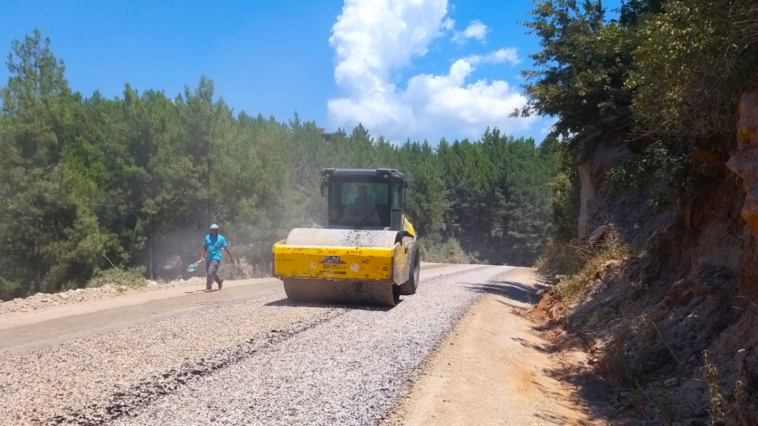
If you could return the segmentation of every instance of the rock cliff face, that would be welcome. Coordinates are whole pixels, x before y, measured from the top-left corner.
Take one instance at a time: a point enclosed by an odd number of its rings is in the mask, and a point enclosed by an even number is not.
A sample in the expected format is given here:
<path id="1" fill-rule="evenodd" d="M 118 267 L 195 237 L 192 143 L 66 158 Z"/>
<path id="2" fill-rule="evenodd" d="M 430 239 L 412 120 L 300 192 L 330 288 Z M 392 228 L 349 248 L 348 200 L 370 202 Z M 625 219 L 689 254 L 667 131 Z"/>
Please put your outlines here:
<path id="1" fill-rule="evenodd" d="M 752 230 L 754 235 L 758 235 L 758 90 L 745 93 L 742 97 L 740 104 L 740 117 L 737 130 L 738 151 L 730 159 L 727 165 L 731 171 L 741 178 L 746 195 L 744 205 L 741 213 L 744 220 Z"/>
<path id="2" fill-rule="evenodd" d="M 612 137 L 600 144 L 593 154 L 591 159 L 579 165 L 578 170 L 581 185 L 580 196 L 579 236 L 584 237 L 591 233 L 598 225 L 598 218 L 592 216 L 591 214 L 593 203 L 596 203 L 597 190 L 601 188 L 603 176 L 607 171 L 623 162 L 631 153 L 629 149 L 621 137 Z"/>
<path id="3" fill-rule="evenodd" d="M 748 424 L 758 424 L 758 93 L 757 89 L 744 93 L 740 100 L 736 143 L 727 141 L 729 156 L 693 151 L 693 164 L 708 170 L 707 179 L 697 186 L 696 196 L 673 203 L 666 211 L 657 211 L 650 204 L 648 195 L 642 193 L 611 196 L 603 182 L 604 173 L 627 158 L 629 152 L 623 144 L 608 142 L 601 144 L 590 160 L 580 166 L 582 211 L 579 227 L 582 235 L 591 235 L 596 227 L 609 225 L 617 230 L 623 242 L 633 247 L 636 254 L 620 271 L 602 278 L 591 298 L 569 315 L 566 323 L 577 328 L 602 312 L 605 317 L 594 329 L 596 342 L 606 338 L 605 348 L 599 358 L 599 365 L 609 371 L 621 365 L 648 381 L 649 386 L 659 385 L 669 378 L 678 379 L 661 394 L 674 411 L 674 419 L 682 424 L 705 424 L 711 414 L 714 389 L 703 375 L 705 350 L 717 372 L 715 385 L 723 392 L 726 410 L 731 410 L 734 420 L 742 416 Z M 652 417 L 661 415 L 661 409 L 649 409 Z M 725 424 L 743 424 L 728 419 Z M 626 335 L 618 330 L 631 329 Z"/>

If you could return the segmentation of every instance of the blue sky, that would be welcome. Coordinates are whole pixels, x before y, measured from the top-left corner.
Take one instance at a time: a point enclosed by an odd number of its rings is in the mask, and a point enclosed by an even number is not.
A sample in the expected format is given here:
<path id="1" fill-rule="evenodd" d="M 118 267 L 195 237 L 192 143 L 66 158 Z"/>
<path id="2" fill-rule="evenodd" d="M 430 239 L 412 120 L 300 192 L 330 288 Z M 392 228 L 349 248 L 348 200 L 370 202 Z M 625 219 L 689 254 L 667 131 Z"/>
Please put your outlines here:
<path id="1" fill-rule="evenodd" d="M 360 120 L 377 136 L 380 132 L 397 141 L 426 138 L 435 143 L 443 135 L 449 139 L 478 136 L 487 125 L 499 127 L 508 133 L 542 138 L 550 119 L 508 120 L 504 111 L 522 103 L 519 72 L 532 64 L 527 55 L 538 50 L 538 43 L 519 23 L 528 19 L 530 1 L 358 0 L 213 1 L 128 1 L 5 1 L 0 4 L 0 52 L 6 57 L 11 41 L 39 29 L 52 40 L 53 52 L 65 61 L 71 87 L 88 97 L 96 89 L 108 97 L 121 96 L 125 82 L 140 90 L 158 89 L 173 97 L 187 85 L 194 88 L 202 74 L 214 79 L 217 93 L 235 110 L 288 120 L 296 110 L 301 116 L 333 131 L 337 126 L 350 128 Z M 7 69 L 1 67 L 0 82 L 8 81 Z M 604 2 L 609 9 L 617 8 L 620 0 Z"/>

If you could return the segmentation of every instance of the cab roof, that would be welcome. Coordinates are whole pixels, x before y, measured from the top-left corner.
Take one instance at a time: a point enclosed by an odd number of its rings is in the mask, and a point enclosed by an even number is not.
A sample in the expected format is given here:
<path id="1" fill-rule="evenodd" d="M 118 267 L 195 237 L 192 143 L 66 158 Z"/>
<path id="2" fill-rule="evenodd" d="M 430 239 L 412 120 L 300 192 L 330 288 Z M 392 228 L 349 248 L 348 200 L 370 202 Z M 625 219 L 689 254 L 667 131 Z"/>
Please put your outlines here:
<path id="1" fill-rule="evenodd" d="M 357 180 L 389 179 L 393 181 L 406 181 L 406 175 L 395 169 L 377 168 L 379 169 L 346 169 L 328 168 L 326 169 L 322 169 L 321 173 L 324 178 L 345 181 L 356 179 Z"/>

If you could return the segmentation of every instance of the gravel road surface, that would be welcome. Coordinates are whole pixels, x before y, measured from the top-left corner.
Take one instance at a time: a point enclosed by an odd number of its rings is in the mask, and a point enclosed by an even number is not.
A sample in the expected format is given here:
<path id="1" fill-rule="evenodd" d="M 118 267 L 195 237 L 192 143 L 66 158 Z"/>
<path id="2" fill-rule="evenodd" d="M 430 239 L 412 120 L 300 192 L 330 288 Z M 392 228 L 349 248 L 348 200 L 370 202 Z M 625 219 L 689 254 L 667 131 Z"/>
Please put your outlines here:
<path id="1" fill-rule="evenodd" d="M 225 300 L 136 325 L 0 358 L 0 420 L 14 425 L 35 424 L 125 425 L 286 424 L 377 424 L 398 404 L 435 347 L 480 294 L 483 286 L 511 268 L 457 264 L 423 271 L 418 294 L 406 298 L 393 309 L 293 305 L 279 292 L 261 297 Z"/>

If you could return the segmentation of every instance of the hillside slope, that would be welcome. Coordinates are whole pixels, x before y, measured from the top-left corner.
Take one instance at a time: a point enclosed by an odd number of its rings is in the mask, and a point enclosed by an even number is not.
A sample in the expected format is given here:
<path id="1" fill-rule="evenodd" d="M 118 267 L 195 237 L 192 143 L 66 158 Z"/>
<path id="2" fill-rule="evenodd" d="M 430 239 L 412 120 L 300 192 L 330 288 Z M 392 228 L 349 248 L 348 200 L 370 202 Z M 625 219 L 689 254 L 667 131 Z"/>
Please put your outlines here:
<path id="1" fill-rule="evenodd" d="M 758 278 L 758 89 L 745 92 L 740 101 L 737 140 L 720 153 L 692 150 L 691 162 L 699 170 L 698 195 L 660 207 L 651 202 L 650 193 L 632 192 L 615 195 L 608 189 L 607 172 L 631 156 L 622 138 L 602 142 L 589 160 L 580 166 L 581 198 L 580 233 L 584 235 L 582 250 L 596 254 L 597 264 L 585 267 L 580 297 L 568 290 L 574 277 L 564 279 L 543 297 L 533 314 L 580 336 L 598 372 L 618 387 L 621 395 L 615 422 L 659 424 L 701 425 L 712 424 L 758 425 Z"/>

